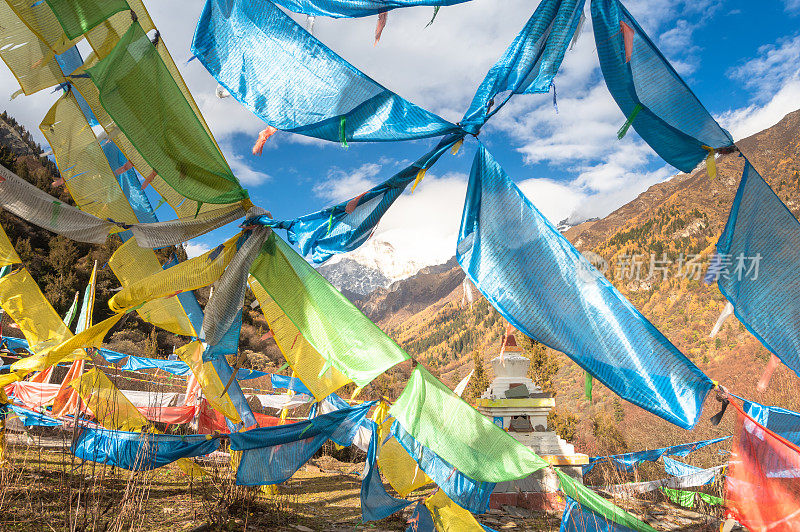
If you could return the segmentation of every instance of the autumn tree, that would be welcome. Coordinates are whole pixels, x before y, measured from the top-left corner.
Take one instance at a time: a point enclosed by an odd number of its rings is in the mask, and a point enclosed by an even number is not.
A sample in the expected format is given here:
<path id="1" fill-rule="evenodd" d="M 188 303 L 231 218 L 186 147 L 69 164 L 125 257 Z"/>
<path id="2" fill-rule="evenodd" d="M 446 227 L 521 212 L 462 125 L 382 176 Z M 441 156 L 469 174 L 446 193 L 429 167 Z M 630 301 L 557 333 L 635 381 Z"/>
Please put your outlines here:
<path id="1" fill-rule="evenodd" d="M 472 356 L 474 367 L 474 372 L 464 395 L 467 400 L 474 403 L 489 386 L 489 377 L 484 366 L 483 359 L 479 351 L 477 349 L 472 352 Z"/>
<path id="2" fill-rule="evenodd" d="M 559 365 L 555 357 L 548 354 L 547 347 L 533 339 L 519 333 L 516 336 L 518 344 L 523 348 L 525 356 L 530 359 L 531 363 L 528 371 L 528 377 L 534 381 L 544 392 L 548 392 L 555 393 L 555 386 L 553 380 L 559 369 Z"/>

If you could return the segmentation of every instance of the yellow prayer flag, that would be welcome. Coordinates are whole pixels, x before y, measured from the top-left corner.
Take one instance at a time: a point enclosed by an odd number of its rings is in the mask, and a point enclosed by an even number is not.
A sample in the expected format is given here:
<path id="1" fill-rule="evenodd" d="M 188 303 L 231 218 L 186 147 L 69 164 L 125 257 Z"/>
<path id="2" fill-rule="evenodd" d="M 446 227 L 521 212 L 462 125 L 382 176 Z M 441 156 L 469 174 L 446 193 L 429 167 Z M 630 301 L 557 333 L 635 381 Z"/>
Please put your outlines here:
<path id="1" fill-rule="evenodd" d="M 221 380 L 211 362 L 203 362 L 202 356 L 204 349 L 203 344 L 199 341 L 194 341 L 175 350 L 178 357 L 188 365 L 203 390 L 205 397 L 214 409 L 220 412 L 234 423 L 240 423 L 241 419 L 233 403 L 225 389 L 225 384 Z"/>
<path id="2" fill-rule="evenodd" d="M 331 367 L 327 362 L 309 343 L 256 279 L 250 275 L 249 281 L 250 287 L 259 304 L 277 345 L 296 375 L 301 381 L 312 393 L 319 402 L 335 391 L 351 381 L 335 368 Z"/>
<path id="3" fill-rule="evenodd" d="M 192 290 L 207 286 L 215 282 L 222 274 L 235 253 L 237 248 L 236 244 L 242 233 L 240 233 L 218 247 L 204 254 L 181 263 L 166 270 L 163 270 L 133 282 L 126 286 L 109 301 L 109 307 L 116 312 L 132 308 L 140 304 L 160 298 L 176 295 L 181 292 Z"/>
<path id="4" fill-rule="evenodd" d="M 378 454 L 378 462 L 381 472 L 390 484 L 401 497 L 405 497 L 415 490 L 433 482 L 394 437 L 390 437 L 381 447 Z M 379 442 L 384 442 L 394 418 L 386 418 L 379 426 Z"/>
<path id="5" fill-rule="evenodd" d="M 70 386 L 77 390 L 83 400 L 101 425 L 107 429 L 130 431 L 138 431 L 150 423 L 139 411 L 123 394 L 104 373 L 96 367 L 70 382 Z"/>
<path id="6" fill-rule="evenodd" d="M 160 273 L 163 269 L 153 250 L 140 247 L 137 243 L 135 238 L 131 238 L 117 249 L 109 260 L 108 264 L 124 288 L 132 285 L 152 275 Z M 186 312 L 176 296 L 144 303 L 137 311 L 142 319 L 159 327 L 173 333 L 186 336 L 198 336 Z"/>
<path id="7" fill-rule="evenodd" d="M 49 345 L 54 346 L 73 336 L 60 317 L 47 300 L 30 274 L 25 268 L 0 278 L 0 305 L 19 327 L 28 342 L 33 353 Z"/>
<path id="8" fill-rule="evenodd" d="M 9 238 L 1 226 L 0 228 L 0 267 L 15 264 L 21 263 L 21 260 L 14 248 Z"/>
<path id="9" fill-rule="evenodd" d="M 113 326 L 121 319 L 124 314 L 117 314 L 105 320 L 56 345 L 43 350 L 29 357 L 24 358 L 11 365 L 11 370 L 17 372 L 25 372 L 40 371 L 61 362 L 81 359 L 90 360 L 82 348 L 95 347 L 100 347 L 105 337 Z"/>
<path id="10" fill-rule="evenodd" d="M 435 525 L 437 532 L 484 532 L 483 528 L 469 511 L 459 506 L 455 503 L 440 489 L 425 501 L 425 505 L 429 510 Z"/>

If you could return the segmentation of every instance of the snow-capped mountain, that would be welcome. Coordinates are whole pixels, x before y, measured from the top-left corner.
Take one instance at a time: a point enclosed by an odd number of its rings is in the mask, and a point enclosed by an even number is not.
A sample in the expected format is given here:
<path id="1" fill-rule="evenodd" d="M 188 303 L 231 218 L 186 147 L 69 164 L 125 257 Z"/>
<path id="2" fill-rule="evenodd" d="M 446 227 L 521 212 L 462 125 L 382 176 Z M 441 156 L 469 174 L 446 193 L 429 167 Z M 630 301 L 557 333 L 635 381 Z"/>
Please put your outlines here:
<path id="1" fill-rule="evenodd" d="M 407 251 L 397 248 L 386 240 L 373 238 L 353 252 L 334 257 L 319 267 L 318 271 L 340 290 L 345 290 L 364 296 L 379 288 L 386 288 L 394 282 L 411 277 L 427 266 L 432 266 L 446 262 L 450 257 L 445 255 L 452 255 L 452 250 L 444 250 L 441 254 L 444 258 L 429 253 L 424 257 L 412 255 L 413 249 Z"/>

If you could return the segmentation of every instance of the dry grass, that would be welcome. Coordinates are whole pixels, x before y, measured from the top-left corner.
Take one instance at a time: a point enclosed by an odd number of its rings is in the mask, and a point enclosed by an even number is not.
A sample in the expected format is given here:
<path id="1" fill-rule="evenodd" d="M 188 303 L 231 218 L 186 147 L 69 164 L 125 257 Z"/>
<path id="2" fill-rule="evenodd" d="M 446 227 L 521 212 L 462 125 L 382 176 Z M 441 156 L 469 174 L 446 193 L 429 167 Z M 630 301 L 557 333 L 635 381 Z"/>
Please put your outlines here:
<path id="1" fill-rule="evenodd" d="M 405 530 L 405 520 L 401 515 L 366 525 L 360 525 L 360 479 L 355 471 L 360 471 L 363 464 L 346 464 L 326 456 L 314 459 L 274 493 L 267 494 L 261 489 L 236 486 L 233 482 L 231 469 L 227 464 L 213 463 L 203 465 L 211 475 L 201 480 L 191 480 L 174 464 L 152 471 L 135 473 L 74 458 L 68 450 L 48 441 L 50 448 L 41 447 L 36 440 L 33 444 L 8 444 L 7 449 L 8 465 L 0 471 L 0 530 L 31 531 L 146 530 L 151 531 L 216 530 L 256 530 L 297 531 L 296 524 L 316 530 Z"/>

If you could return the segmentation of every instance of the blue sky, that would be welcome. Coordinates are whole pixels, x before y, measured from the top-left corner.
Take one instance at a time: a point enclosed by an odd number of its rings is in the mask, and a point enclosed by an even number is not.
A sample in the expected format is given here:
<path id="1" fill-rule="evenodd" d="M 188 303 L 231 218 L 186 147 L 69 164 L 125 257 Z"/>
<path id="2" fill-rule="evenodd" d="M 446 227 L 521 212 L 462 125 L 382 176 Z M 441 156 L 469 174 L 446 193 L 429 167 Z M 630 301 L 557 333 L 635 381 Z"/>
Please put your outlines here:
<path id="1" fill-rule="evenodd" d="M 615 135 L 624 118 L 604 88 L 589 19 L 576 46 L 568 53 L 556 81 L 559 113 L 554 112 L 551 95 L 518 96 L 486 125 L 480 138 L 529 197 L 552 221 L 605 215 L 639 194 L 644 189 L 675 174 L 632 131 L 620 142 Z M 768 127 L 800 105 L 800 0 L 762 2 L 695 0 L 638 0 L 624 3 L 708 108 L 738 139 Z M 403 143 L 351 144 L 349 148 L 279 132 L 268 141 L 261 158 L 249 152 L 263 123 L 232 99 L 215 97 L 216 83 L 196 60 L 187 64 L 192 31 L 202 6 L 201 0 L 144 0 L 234 170 L 250 192 L 254 202 L 271 211 L 276 218 L 292 218 L 356 195 L 393 174 L 435 144 L 435 139 Z M 375 17 L 355 20 L 316 19 L 314 34 L 361 70 L 402 96 L 455 122 L 461 117 L 484 74 L 532 14 L 537 2 L 528 0 L 477 0 L 441 10 L 435 23 L 426 29 L 431 7 L 392 11 L 379 46 L 372 46 Z M 390 242 L 401 257 L 423 264 L 440 262 L 452 256 L 474 143 L 467 142 L 458 156 L 447 155 L 438 163 L 413 195 L 406 193 L 382 221 L 374 240 Z M 4 103 L 4 107 L 33 132 L 57 95 L 43 92 Z M 190 247 L 193 254 L 211 247 L 237 229 L 229 227 L 197 239 Z M 0 93 L 10 94 L 18 88 L 8 69 L 0 66 Z M 161 209 L 162 220 L 171 217 L 166 208 Z"/>

